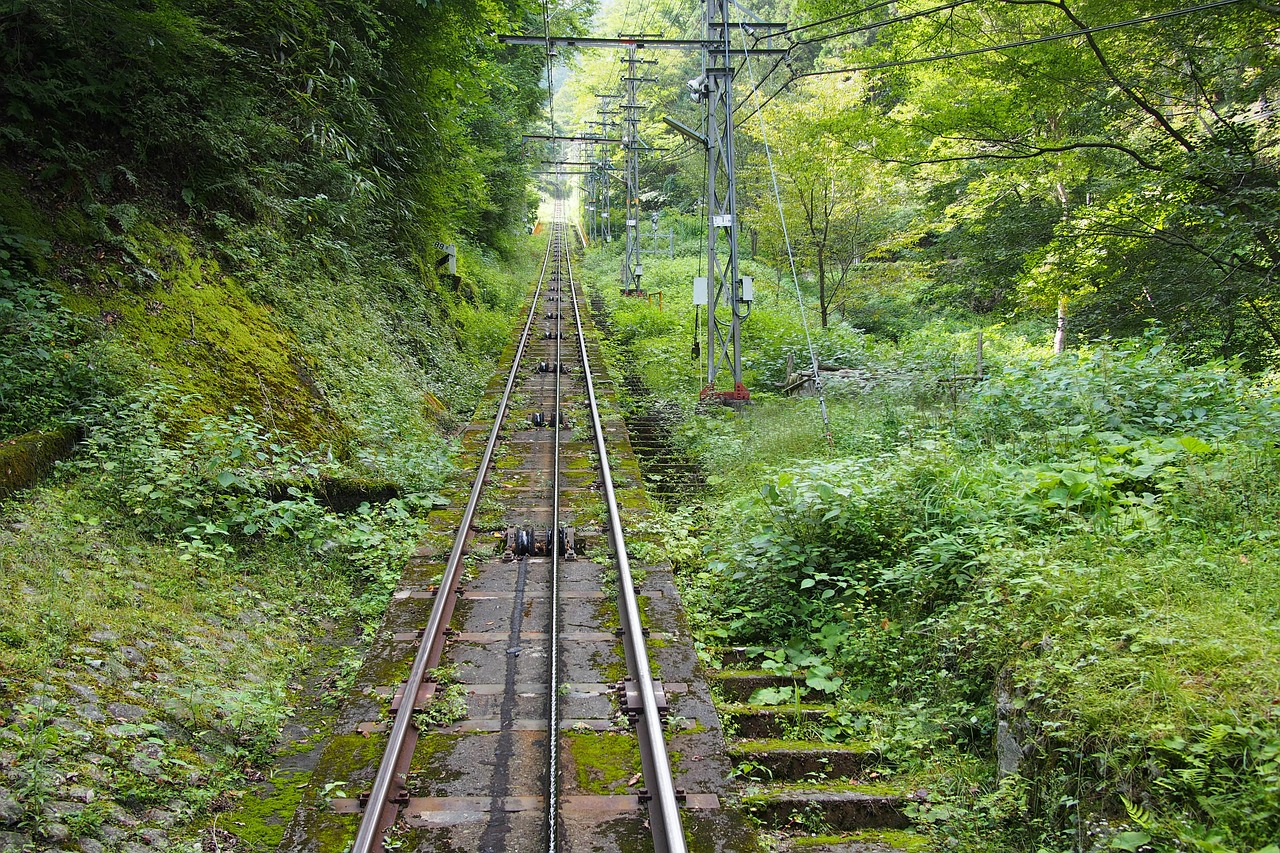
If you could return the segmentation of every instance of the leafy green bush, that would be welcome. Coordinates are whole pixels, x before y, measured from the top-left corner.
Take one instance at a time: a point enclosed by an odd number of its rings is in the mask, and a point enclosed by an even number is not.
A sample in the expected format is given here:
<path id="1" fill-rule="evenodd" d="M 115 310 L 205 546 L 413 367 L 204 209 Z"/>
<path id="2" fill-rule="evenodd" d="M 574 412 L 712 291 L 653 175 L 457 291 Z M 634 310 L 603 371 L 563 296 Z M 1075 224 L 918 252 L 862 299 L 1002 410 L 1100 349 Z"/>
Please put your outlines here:
<path id="1" fill-rule="evenodd" d="M 1103 345 L 1065 353 L 1038 363 L 1008 364 L 977 391 L 959 425 L 968 437 L 990 444 L 1012 441 L 1023 434 L 1044 434 L 1061 427 L 1082 427 L 1081 433 L 1111 431 L 1126 435 L 1192 433 L 1206 440 L 1226 438 L 1256 422 L 1255 415 L 1267 413 L 1250 399 L 1247 382 L 1231 366 L 1218 362 L 1187 367 L 1157 338 L 1152 337 L 1144 345 L 1112 346 Z"/>
<path id="2" fill-rule="evenodd" d="M 18 237 L 0 228 L 0 437 L 10 436 L 55 423 L 70 414 L 91 385 L 92 374 L 77 349 L 86 336 L 85 324 L 62 306 L 59 295 L 38 282 L 23 257 L 29 251 L 48 252 L 48 246 Z"/>
<path id="3" fill-rule="evenodd" d="M 1031 350 L 1004 349 L 997 376 L 947 410 L 906 405 L 900 391 L 877 389 L 861 407 L 833 407 L 840 459 L 821 460 L 820 451 L 776 438 L 813 419 L 801 406 L 769 405 L 735 416 L 699 417 L 685 429 L 702 435 L 685 443 L 713 457 L 719 447 L 774 449 L 774 467 L 741 465 L 717 481 L 725 500 L 707 513 L 709 567 L 684 566 L 680 576 L 689 604 L 705 615 L 707 642 L 746 642 L 774 668 L 802 661 L 838 685 L 839 703 L 824 737 L 870 739 L 904 768 L 933 779 L 930 802 L 917 808 L 917 819 L 939 842 L 961 850 L 1178 849 L 1270 851 L 1280 819 L 1273 686 L 1280 673 L 1274 622 L 1279 617 L 1280 457 L 1273 440 L 1280 396 L 1270 382 L 1250 382 L 1228 364 L 1189 369 L 1155 338 L 1047 360 Z M 973 769 L 973 760 L 990 762 L 997 721 L 1008 723 L 1025 751 L 1020 774 L 997 784 Z M 753 434 L 759 429 L 775 434 L 766 446 Z"/>
<path id="4" fill-rule="evenodd" d="M 143 534 L 175 542 L 182 558 L 216 567 L 267 540 L 282 539 L 295 542 L 314 555 L 342 555 L 365 589 L 357 611 L 376 616 L 395 583 L 408 553 L 423 533 L 423 514 L 442 499 L 432 492 L 414 491 L 373 508 L 366 502 L 348 515 L 327 509 L 314 488 L 320 476 L 341 473 L 342 469 L 327 452 L 305 452 L 240 410 L 225 418 L 205 418 L 196 430 L 181 434 L 168 425 L 163 413 L 173 407 L 172 389 L 152 386 L 128 404 L 115 408 L 100 404 L 87 410 L 85 451 L 71 464 L 80 472 L 98 501 L 114 508 Z"/>

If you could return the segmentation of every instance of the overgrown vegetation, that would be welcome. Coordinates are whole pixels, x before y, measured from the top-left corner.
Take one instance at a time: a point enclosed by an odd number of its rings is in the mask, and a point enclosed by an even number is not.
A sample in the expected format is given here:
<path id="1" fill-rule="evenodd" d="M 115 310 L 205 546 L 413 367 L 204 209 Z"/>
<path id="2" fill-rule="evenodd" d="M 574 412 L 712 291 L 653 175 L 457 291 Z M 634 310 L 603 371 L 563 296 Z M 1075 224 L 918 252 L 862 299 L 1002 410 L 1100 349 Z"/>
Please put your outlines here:
<path id="1" fill-rule="evenodd" d="M 676 437 L 709 475 L 710 492 L 649 524 L 664 541 L 711 656 L 718 645 L 751 645 L 761 665 L 833 700 L 836 710 L 809 734 L 871 745 L 896 767 L 895 774 L 931 791 L 914 816 L 942 849 L 1074 850 L 1137 849 L 1269 850 L 1277 835 L 1280 739 L 1273 707 L 1277 670 L 1275 575 L 1280 392 L 1271 377 L 1249 377 L 1236 363 L 1192 363 L 1155 328 L 1139 339 L 1098 343 L 1053 356 L 1046 322 L 1037 341 L 997 325 L 985 328 L 986 381 L 952 381 L 974 369 L 974 332 L 923 318 L 895 344 L 835 325 L 814 341 L 824 362 L 855 369 L 857 379 L 827 386 L 830 436 L 811 398 L 779 399 L 768 393 L 788 352 L 807 362 L 797 314 L 766 279 L 757 296 L 773 310 L 751 319 L 746 347 L 755 402 L 743 412 L 692 409 L 702 374 L 689 353 L 691 307 L 679 289 L 665 294 L 665 308 L 612 296 L 616 328 L 604 350 L 687 413 Z M 752 701 L 786 706 L 800 698 L 792 688 L 770 688 Z M 650 265 L 681 278 L 695 259 Z M 998 750 L 997 727 L 1013 737 Z"/>
<path id="2" fill-rule="evenodd" d="M 220 4 L 112 2 L 76 7 L 24 0 L 0 15 L 0 442 L 41 428 L 80 436 L 79 450 L 40 489 L 5 496 L 0 524 L 0 731 L 20 748 L 0 760 L 0 845 L 183 844 L 268 762 L 307 676 L 332 685 L 348 677 L 453 466 L 451 437 L 470 414 L 532 275 L 537 247 L 523 232 L 533 204 L 520 136 L 541 121 L 543 62 L 530 51 L 500 47 L 491 34 L 542 24 L 544 7 L 523 2 Z M 589 9 L 552 4 L 555 27 L 574 32 Z M 458 276 L 443 275 L 442 243 L 456 244 Z M 15 455 L 39 442 L 12 442 Z"/>
<path id="3" fill-rule="evenodd" d="M 669 154 L 642 159 L 641 204 L 676 233 L 677 259 L 644 257 L 644 287 L 663 292 L 665 307 L 611 297 L 616 327 L 602 347 L 618 372 L 631 371 L 684 420 L 675 437 L 707 474 L 708 493 L 649 524 L 676 565 L 710 659 L 723 644 L 749 644 L 759 666 L 794 680 L 753 697 L 776 706 L 800 702 L 798 686 L 833 699 L 835 710 L 808 734 L 873 744 L 901 778 L 930 792 L 912 811 L 936 849 L 1056 851 L 1137 850 L 1269 851 L 1280 838 L 1276 644 L 1276 356 L 1276 9 L 1257 5 L 1043 2 L 850 4 L 764 1 L 747 4 L 762 21 L 788 21 L 785 61 L 760 55 L 734 63 L 741 266 L 757 291 L 743 334 L 744 377 L 754 404 L 740 413 L 696 407 L 705 355 L 688 295 L 693 277 L 706 274 L 695 213 L 707 182 L 701 157 Z M 659 122 L 664 114 L 699 128 L 686 83 L 700 74 L 697 56 L 658 56 L 638 133 L 682 146 Z M 590 119 L 617 73 L 608 57 L 588 54 L 562 97 L 564 111 Z M 789 371 L 812 361 L 843 370 L 825 381 L 826 420 L 812 400 L 773 397 Z M 645 13 L 667 35 L 696 33 L 699 8 L 673 0 Z M 616 277 L 617 254 L 606 244 L 587 263 L 606 282 Z M 610 12 L 625 31 L 631 8 L 615 3 Z M 801 318 L 815 331 L 811 356 Z M 765 42 L 742 36 L 747 52 Z"/>
<path id="4" fill-rule="evenodd" d="M 784 35 L 768 42 L 763 31 L 741 40 L 743 50 L 788 47 L 786 61 L 761 53 L 735 62 L 735 157 L 743 238 L 780 270 L 788 264 L 778 200 L 819 326 L 836 318 L 896 338 L 902 322 L 878 323 L 875 309 L 910 308 L 1001 318 L 1063 311 L 1073 338 L 1138 335 L 1152 319 L 1192 358 L 1242 358 L 1252 370 L 1273 367 L 1280 349 L 1276 304 L 1278 163 L 1275 100 L 1280 78 L 1276 36 L 1280 17 L 1268 4 L 982 0 L 852 5 L 841 0 L 758 0 L 744 5 L 757 20 L 789 22 Z M 699 54 L 659 51 L 642 90 L 639 133 L 648 144 L 676 151 L 641 159 L 644 215 L 665 207 L 691 213 L 706 189 L 705 158 L 661 122 L 667 115 L 694 129 L 702 126 L 701 108 L 689 100 L 687 83 L 703 71 Z M 597 93 L 617 91 L 616 60 L 606 50 L 586 53 L 557 110 L 583 121 L 599 119 Z M 655 0 L 643 13 L 645 26 L 673 35 L 700 35 L 704 7 L 688 0 Z M 901 263 L 927 268 L 934 283 L 911 302 L 894 300 Z M 605 10 L 605 30 L 629 31 L 638 16 L 627 3 L 613 3 Z M 613 234 L 623 234 L 623 204 L 615 200 Z"/>

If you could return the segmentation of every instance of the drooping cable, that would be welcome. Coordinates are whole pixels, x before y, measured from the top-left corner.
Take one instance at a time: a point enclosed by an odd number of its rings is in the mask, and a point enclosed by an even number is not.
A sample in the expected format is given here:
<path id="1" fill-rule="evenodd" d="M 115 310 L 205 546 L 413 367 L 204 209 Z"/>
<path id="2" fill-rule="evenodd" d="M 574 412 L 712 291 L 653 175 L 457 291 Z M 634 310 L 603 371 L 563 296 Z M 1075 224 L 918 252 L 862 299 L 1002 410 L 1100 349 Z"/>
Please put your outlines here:
<path id="1" fill-rule="evenodd" d="M 784 91 L 792 83 L 798 78 L 794 72 L 769 96 L 762 101 L 757 97 L 757 106 L 749 113 L 735 124 L 735 130 L 741 128 L 743 124 L 751 119 L 758 113 L 762 111 L 764 106 L 769 103 Z"/>
<path id="2" fill-rule="evenodd" d="M 759 116 L 763 146 L 765 151 L 770 173 L 772 187 L 777 205 L 784 243 L 786 248 L 814 377 L 814 384 L 829 450 L 834 450 L 834 445 L 830 419 L 826 403 L 824 390 L 816 354 L 800 287 L 794 254 L 789 237 L 776 171 L 773 159 L 763 109 L 756 111 Z M 754 81 L 754 72 L 752 58 L 743 34 L 743 42 L 745 65 L 749 75 Z"/>
<path id="3" fill-rule="evenodd" d="M 827 18 L 768 33 L 765 35 L 772 36 L 783 36 L 836 22 L 894 5 L 899 0 L 881 0 L 878 2 Z M 757 45 L 759 40 L 762 36 L 757 38 Z"/>
<path id="4" fill-rule="evenodd" d="M 1134 26 L 1227 6 L 1241 2 L 1241 0 L 1217 0 L 1213 2 L 1168 11 L 1131 19 L 1011 42 L 986 46 L 944 54 L 889 61 L 861 66 L 853 66 L 823 71 L 813 71 L 796 74 L 793 79 L 903 67 L 923 63 L 961 58 L 984 53 L 1035 45 L 1054 41 Z"/>
<path id="5" fill-rule="evenodd" d="M 883 70 L 961 58 L 992 52 L 1019 48 L 1159 21 L 1236 4 L 1242 0 L 1218 0 L 1212 2 L 1131 19 L 1032 38 L 941 54 L 886 61 L 864 65 L 794 73 L 769 96 L 738 122 L 738 126 L 748 120 L 796 81 L 803 78 Z M 897 22 L 897 20 L 878 22 L 876 26 Z"/>
<path id="6" fill-rule="evenodd" d="M 976 0 L 953 0 L 947 3 L 925 9 L 909 12 L 879 21 L 875 21 L 848 28 L 832 33 L 819 35 L 796 41 L 794 46 L 813 44 L 876 29 L 896 23 L 903 23 L 940 12 L 949 11 L 978 1 Z"/>

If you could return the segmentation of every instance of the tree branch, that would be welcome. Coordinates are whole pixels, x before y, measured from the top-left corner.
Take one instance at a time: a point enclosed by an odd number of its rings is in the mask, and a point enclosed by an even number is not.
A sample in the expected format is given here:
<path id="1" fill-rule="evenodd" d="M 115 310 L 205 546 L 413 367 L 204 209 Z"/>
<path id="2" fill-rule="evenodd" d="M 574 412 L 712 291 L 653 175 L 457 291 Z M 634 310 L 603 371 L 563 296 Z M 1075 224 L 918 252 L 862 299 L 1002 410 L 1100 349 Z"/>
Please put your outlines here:
<path id="1" fill-rule="evenodd" d="M 1116 143 L 1092 142 L 1077 142 L 1059 146 L 1046 147 L 1034 146 L 1027 143 L 1018 143 L 1029 150 L 1023 153 L 978 153 L 948 157 L 917 160 L 904 160 L 873 155 L 878 161 L 913 166 L 977 160 L 1017 160 L 1032 159 L 1082 149 L 1095 149 L 1112 150 L 1127 156 L 1144 169 L 1158 173 L 1164 173 L 1164 168 L 1148 160 L 1132 149 Z M 970 140 L 999 144 L 1009 144 L 991 140 Z"/>
<path id="2" fill-rule="evenodd" d="M 1084 37 L 1107 77 L 1135 104 L 1154 119 L 1169 136 L 1173 139 L 1187 152 L 1194 152 L 1194 146 L 1178 130 L 1173 127 L 1166 117 L 1135 90 L 1120 79 L 1101 50 L 1092 33 L 1085 33 Z M 1063 0 L 1003 0 L 1012 5 L 1048 5 L 1059 9 L 1078 29 L 1085 30 L 1089 28 L 1084 21 L 1069 8 Z"/>

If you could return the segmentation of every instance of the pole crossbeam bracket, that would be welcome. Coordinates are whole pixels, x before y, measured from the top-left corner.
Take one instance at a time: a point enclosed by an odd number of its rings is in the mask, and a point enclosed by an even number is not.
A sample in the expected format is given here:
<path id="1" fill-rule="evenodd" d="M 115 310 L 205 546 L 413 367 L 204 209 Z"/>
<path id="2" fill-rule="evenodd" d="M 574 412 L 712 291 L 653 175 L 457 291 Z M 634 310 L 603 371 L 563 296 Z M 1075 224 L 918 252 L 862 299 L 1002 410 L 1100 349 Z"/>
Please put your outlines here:
<path id="1" fill-rule="evenodd" d="M 584 37 L 580 38 L 567 38 L 557 37 L 549 39 L 537 36 L 501 35 L 497 37 L 501 44 L 546 46 L 550 42 L 553 47 L 584 48 L 603 48 L 626 49 L 634 46 L 640 49 L 661 49 L 691 51 L 698 51 L 710 48 L 715 49 L 717 54 L 743 58 L 750 55 L 763 56 L 776 56 L 788 54 L 791 48 L 758 47 L 749 50 L 739 47 L 726 47 L 723 41 L 704 39 L 620 39 Z M 752 28 L 758 29 L 764 25 L 750 24 Z"/>
<path id="2" fill-rule="evenodd" d="M 699 144 L 705 150 L 710 146 L 706 136 L 690 128 L 677 120 L 664 116 L 662 120 L 668 126 L 685 137 Z"/>
<path id="3" fill-rule="evenodd" d="M 541 141 L 553 141 L 607 143 L 614 144 L 622 144 L 623 140 L 619 138 L 609 138 L 580 135 L 571 136 L 542 134 L 524 134 L 522 138 L 526 141 L 532 140 Z"/>

